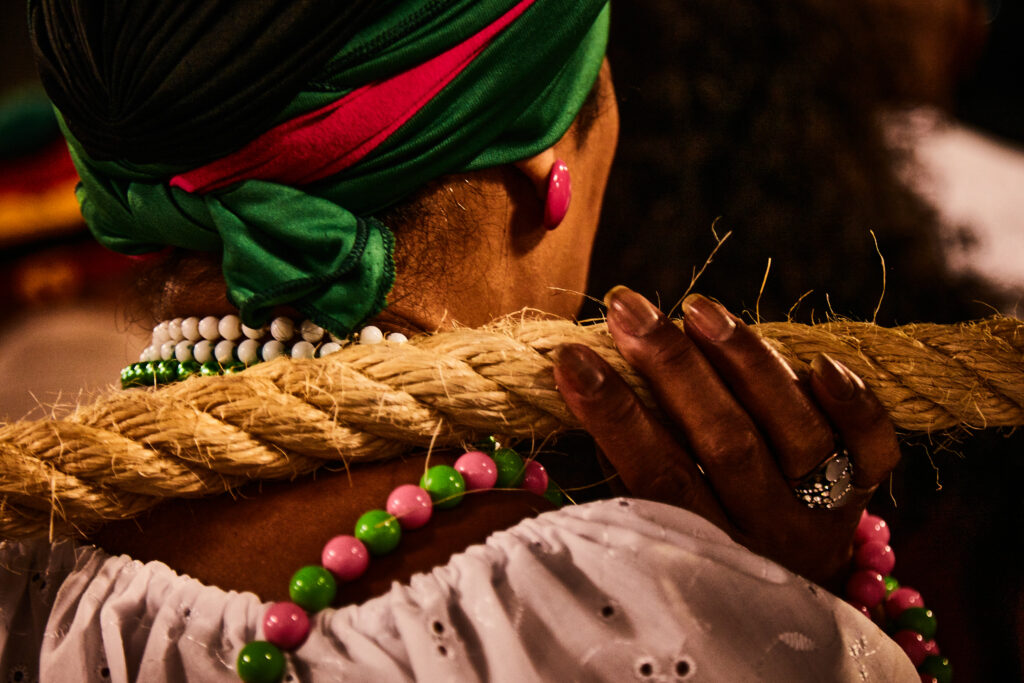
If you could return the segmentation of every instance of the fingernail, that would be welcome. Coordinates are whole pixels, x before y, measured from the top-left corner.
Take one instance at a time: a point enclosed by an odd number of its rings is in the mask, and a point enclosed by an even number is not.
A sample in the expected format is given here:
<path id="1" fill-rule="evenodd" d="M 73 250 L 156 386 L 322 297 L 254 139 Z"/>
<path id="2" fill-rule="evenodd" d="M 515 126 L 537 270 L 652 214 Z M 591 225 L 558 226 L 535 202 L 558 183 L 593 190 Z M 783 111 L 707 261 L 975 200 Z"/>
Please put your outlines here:
<path id="1" fill-rule="evenodd" d="M 608 309 L 608 316 L 633 336 L 642 337 L 651 332 L 659 323 L 661 316 L 660 312 L 642 296 L 626 287 L 620 285 L 613 288 L 605 295 L 604 301 Z"/>
<path id="2" fill-rule="evenodd" d="M 556 352 L 556 362 L 564 379 L 570 383 L 573 390 L 582 395 L 591 395 L 597 392 L 603 384 L 605 379 L 604 368 L 595 363 L 590 351 L 579 345 L 565 345 L 558 348 Z"/>
<path id="3" fill-rule="evenodd" d="M 699 294 L 691 294 L 685 298 L 682 305 L 686 319 L 704 336 L 711 341 L 723 341 L 729 338 L 735 329 L 736 325 L 735 321 L 727 315 L 725 309 L 720 305 Z"/>
<path id="4" fill-rule="evenodd" d="M 811 365 L 814 372 L 819 378 L 825 388 L 832 397 L 841 401 L 846 401 L 852 399 L 859 389 L 864 387 L 862 380 L 843 365 L 826 354 L 822 352 L 813 359 Z"/>

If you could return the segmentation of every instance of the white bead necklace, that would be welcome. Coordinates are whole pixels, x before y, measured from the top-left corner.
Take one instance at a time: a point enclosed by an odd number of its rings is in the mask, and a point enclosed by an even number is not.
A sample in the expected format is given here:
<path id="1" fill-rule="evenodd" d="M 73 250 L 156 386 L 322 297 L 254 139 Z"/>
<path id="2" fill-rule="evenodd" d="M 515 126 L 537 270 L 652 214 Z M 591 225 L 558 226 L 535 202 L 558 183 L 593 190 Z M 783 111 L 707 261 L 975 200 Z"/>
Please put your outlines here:
<path id="1" fill-rule="evenodd" d="M 215 316 L 177 318 L 161 322 L 154 328 L 151 343 L 140 353 L 140 360 L 121 371 L 122 387 L 149 386 L 176 381 L 195 374 L 219 374 L 235 372 L 248 366 L 286 356 L 296 359 L 305 359 L 327 356 L 352 343 L 371 345 L 387 342 L 400 344 L 408 340 L 404 334 L 396 332 L 385 335 L 378 327 L 370 325 L 346 338 L 339 338 L 309 320 L 304 320 L 297 326 L 291 318 L 277 317 L 268 325 L 258 328 L 251 328 L 241 323 L 239 316 L 231 314 L 219 318 Z"/>
<path id="2" fill-rule="evenodd" d="M 348 343 L 375 344 L 386 341 L 399 344 L 408 340 L 404 334 L 396 332 L 385 335 L 377 326 L 367 326 L 347 339 L 337 337 L 309 320 L 302 321 L 297 330 L 294 321 L 286 317 L 277 317 L 268 325 L 258 328 L 252 328 L 242 324 L 238 316 L 231 314 L 219 318 L 215 316 L 178 318 L 161 322 L 154 328 L 151 342 L 140 354 L 140 362 L 166 360 L 225 363 L 240 362 L 248 365 L 286 355 L 296 358 L 323 357 L 339 350 Z"/>

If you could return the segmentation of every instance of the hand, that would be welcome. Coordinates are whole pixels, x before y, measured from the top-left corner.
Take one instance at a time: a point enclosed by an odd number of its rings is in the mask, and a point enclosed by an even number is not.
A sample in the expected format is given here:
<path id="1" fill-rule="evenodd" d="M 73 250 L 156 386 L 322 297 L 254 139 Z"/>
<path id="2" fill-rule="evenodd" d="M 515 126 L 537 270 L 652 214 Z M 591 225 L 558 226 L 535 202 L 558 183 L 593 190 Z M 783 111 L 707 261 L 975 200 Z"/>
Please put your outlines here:
<path id="1" fill-rule="evenodd" d="M 606 296 L 608 327 L 623 357 L 645 377 L 668 424 L 661 423 L 608 364 L 584 345 L 567 345 L 559 349 L 554 377 L 568 406 L 614 466 L 631 495 L 681 506 L 705 517 L 742 544 L 825 586 L 838 579 L 850 560 L 853 531 L 871 494 L 900 460 L 896 435 L 882 406 L 863 382 L 844 366 L 822 354 L 814 360 L 809 383 L 802 382 L 791 368 L 748 327 L 718 304 L 695 294 L 684 300 L 685 334 L 641 295 L 619 286 Z M 791 484 L 808 474 L 837 449 L 837 437 L 851 455 L 854 486 L 844 506 L 834 509 L 811 509 L 795 497 Z"/>

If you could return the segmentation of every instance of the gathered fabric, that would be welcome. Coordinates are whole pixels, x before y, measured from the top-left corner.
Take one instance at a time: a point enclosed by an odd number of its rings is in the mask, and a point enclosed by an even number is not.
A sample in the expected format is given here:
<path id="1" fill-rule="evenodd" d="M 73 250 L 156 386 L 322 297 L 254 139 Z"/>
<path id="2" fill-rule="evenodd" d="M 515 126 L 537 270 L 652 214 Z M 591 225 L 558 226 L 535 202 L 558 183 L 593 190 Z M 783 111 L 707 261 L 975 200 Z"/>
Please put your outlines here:
<path id="1" fill-rule="evenodd" d="M 673 506 L 632 499 L 618 499 L 565 508 L 529 519 L 451 558 L 450 562 L 362 604 L 317 612 L 308 640 L 288 657 L 288 671 L 294 680 L 399 681 L 684 681 L 763 680 L 808 681 L 918 681 L 914 667 L 896 644 L 855 609 L 823 589 L 742 548 L 706 520 Z M 0 544 L 0 673 L 5 680 L 76 681 L 237 681 L 233 662 L 246 642 L 263 636 L 261 622 L 267 607 L 254 594 L 227 592 L 174 573 L 164 564 L 108 556 L 97 548 L 42 542 Z"/>
<path id="2" fill-rule="evenodd" d="M 45 84 L 56 105 L 81 182 L 77 194 L 85 219 L 99 242 L 116 251 L 138 255 L 170 246 L 221 253 L 228 297 L 250 327 L 265 324 L 275 306 L 290 305 L 335 334 L 344 335 L 383 308 L 394 279 L 392 231 L 373 216 L 442 175 L 501 165 L 533 156 L 554 144 L 569 128 L 597 78 L 607 42 L 609 9 L 605 0 L 391 0 L 384 9 L 350 11 L 341 45 L 326 35 L 338 27 L 334 20 L 313 27 L 293 10 L 296 3 L 253 3 L 272 36 L 254 43 L 248 59 L 261 64 L 309 37 L 311 56 L 335 48 L 314 73 L 294 63 L 306 78 L 282 95 L 279 86 L 256 107 L 241 100 L 249 90 L 217 78 L 190 93 L 181 84 L 191 76 L 176 65 L 194 63 L 202 76 L 210 59 L 221 59 L 234 77 L 251 70 L 205 43 L 222 40 L 245 53 L 236 30 L 248 35 L 257 30 L 252 21 L 230 19 L 250 12 L 249 3 L 221 1 L 194 17 L 173 13 L 162 18 L 182 31 L 179 37 L 135 7 L 114 19 L 123 2 L 64 1 L 31 0 L 30 19 Z M 159 134 L 165 125 L 169 136 L 179 140 L 190 130 L 206 139 L 219 130 L 237 146 L 224 150 L 220 140 L 210 140 L 208 157 L 189 143 L 176 153 Z M 223 109 L 219 96 L 237 104 L 249 117 L 227 116 L 250 136 L 241 141 L 214 116 Z M 162 81 L 137 43 L 157 35 L 169 39 L 155 60 L 167 68 Z M 155 105 L 159 102 L 194 118 L 173 121 Z M 166 90 L 174 91 L 184 104 L 168 103 Z M 314 2 L 310 13 L 321 15 L 325 10 Z"/>

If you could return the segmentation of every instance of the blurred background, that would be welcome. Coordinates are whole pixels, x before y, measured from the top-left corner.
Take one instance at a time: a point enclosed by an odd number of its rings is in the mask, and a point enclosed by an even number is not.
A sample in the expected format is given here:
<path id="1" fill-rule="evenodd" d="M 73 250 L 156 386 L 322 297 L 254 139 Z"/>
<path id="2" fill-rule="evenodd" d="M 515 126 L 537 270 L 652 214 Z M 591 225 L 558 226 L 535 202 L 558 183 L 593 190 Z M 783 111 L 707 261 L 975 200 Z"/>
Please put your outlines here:
<path id="1" fill-rule="evenodd" d="M 886 260 L 887 291 L 878 322 L 949 321 L 982 315 L 994 308 L 1012 311 L 1024 287 L 1024 219 L 1019 211 L 1024 111 L 1021 4 L 962 0 L 866 0 L 856 3 L 816 0 L 718 2 L 714 0 L 644 1 L 617 4 L 611 57 L 620 99 L 623 134 L 606 202 L 605 221 L 592 288 L 596 293 L 621 279 L 672 305 L 715 246 L 713 231 L 733 234 L 701 278 L 699 288 L 736 309 L 754 309 L 770 257 L 773 261 L 760 302 L 761 316 L 776 320 L 790 312 L 799 321 L 819 319 L 829 312 L 870 320 L 883 289 L 879 250 Z"/>
<path id="2" fill-rule="evenodd" d="M 617 162 L 611 178 L 589 291 L 597 299 L 614 284 L 625 283 L 673 308 L 724 235 L 728 234 L 694 287 L 753 318 L 810 322 L 838 315 L 890 325 L 918 321 L 953 322 L 994 313 L 1019 314 L 1024 281 L 1024 6 L 1011 0 L 785 0 L 630 0 L 616 3 L 611 52 L 623 122 Z M 0 421 L 40 414 L 113 382 L 146 343 L 124 312 L 135 266 L 127 259 L 104 251 L 89 240 L 73 198 L 74 173 L 38 88 L 25 29 L 24 0 L 0 1 Z M 1024 595 L 1020 556 L 1024 533 L 1024 437 L 988 431 L 907 441 L 905 463 L 873 507 L 892 523 L 898 577 L 921 590 L 939 617 L 939 644 L 953 661 L 957 681 L 1024 681 Z M 598 316 L 601 308 L 590 303 L 583 315 Z"/>
<path id="3" fill-rule="evenodd" d="M 0 421 L 48 414 L 53 406 L 65 407 L 119 379 L 120 368 L 134 360 L 145 343 L 140 334 L 131 331 L 119 305 L 131 282 L 132 263 L 128 258 L 105 250 L 90 239 L 73 194 L 77 178 L 51 110 L 36 76 L 26 28 L 25 1 L 0 0 Z"/>

